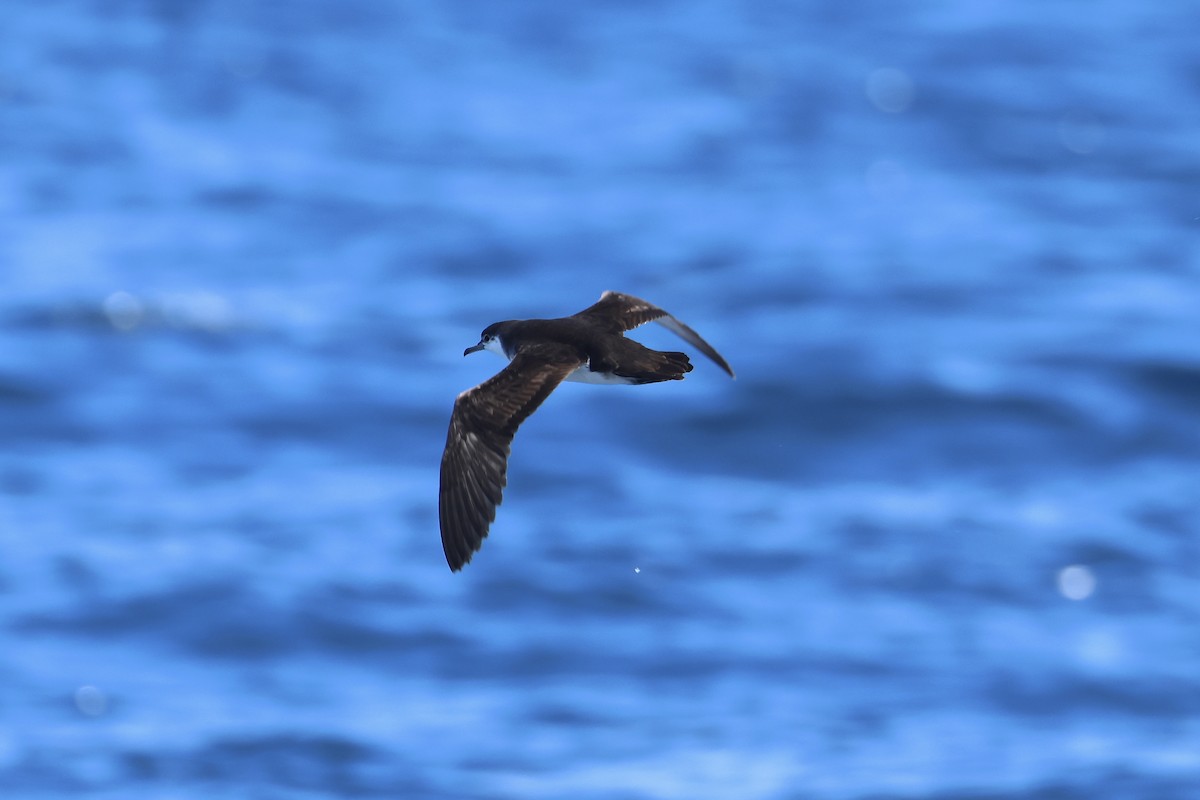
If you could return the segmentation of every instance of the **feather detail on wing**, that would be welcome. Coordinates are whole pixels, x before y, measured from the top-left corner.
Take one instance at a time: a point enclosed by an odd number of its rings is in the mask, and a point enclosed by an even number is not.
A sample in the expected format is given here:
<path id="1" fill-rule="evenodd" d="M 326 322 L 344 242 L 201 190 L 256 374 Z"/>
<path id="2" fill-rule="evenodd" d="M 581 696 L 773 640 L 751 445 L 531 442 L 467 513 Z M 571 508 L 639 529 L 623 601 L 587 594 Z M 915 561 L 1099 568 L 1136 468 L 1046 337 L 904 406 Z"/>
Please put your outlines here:
<path id="1" fill-rule="evenodd" d="M 454 405 L 441 466 L 439 500 L 439 519 L 443 545 L 448 564 L 453 571 L 459 571 L 480 547 L 495 516 L 506 482 L 507 461 L 512 440 L 519 426 L 582 361 L 571 347 L 553 344 L 542 344 L 523 348 L 501 372 L 479 385 L 459 395 Z"/>

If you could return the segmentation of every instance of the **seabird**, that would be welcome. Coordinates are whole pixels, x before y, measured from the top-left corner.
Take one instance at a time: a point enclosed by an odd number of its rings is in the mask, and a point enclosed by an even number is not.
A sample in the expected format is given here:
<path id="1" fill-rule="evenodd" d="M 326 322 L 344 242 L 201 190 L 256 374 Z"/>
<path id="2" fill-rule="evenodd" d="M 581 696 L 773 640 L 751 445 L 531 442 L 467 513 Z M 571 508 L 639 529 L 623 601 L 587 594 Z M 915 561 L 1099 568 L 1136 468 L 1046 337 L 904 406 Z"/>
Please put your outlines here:
<path id="1" fill-rule="evenodd" d="M 481 547 L 501 502 L 511 442 L 519 426 L 563 380 L 602 384 L 640 384 L 681 379 L 693 368 L 686 353 L 652 351 L 622 334 L 648 322 L 658 322 L 706 355 L 733 378 L 735 374 L 723 357 L 696 332 L 664 310 L 638 298 L 607 290 L 595 304 L 573 315 L 561 318 L 499 321 L 483 329 L 479 343 L 465 349 L 464 356 L 484 349 L 505 357 L 510 363 L 494 377 L 458 395 L 453 408 L 440 474 L 439 509 L 440 530 L 446 559 L 452 571 L 458 572 Z"/>

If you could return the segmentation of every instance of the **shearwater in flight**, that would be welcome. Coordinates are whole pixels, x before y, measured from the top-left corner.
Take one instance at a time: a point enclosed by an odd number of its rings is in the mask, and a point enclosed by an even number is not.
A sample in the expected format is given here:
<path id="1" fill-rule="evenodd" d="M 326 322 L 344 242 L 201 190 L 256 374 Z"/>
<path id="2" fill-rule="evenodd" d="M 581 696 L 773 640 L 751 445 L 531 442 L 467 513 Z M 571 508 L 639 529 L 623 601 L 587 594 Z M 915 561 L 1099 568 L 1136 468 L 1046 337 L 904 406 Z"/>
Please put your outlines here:
<path id="1" fill-rule="evenodd" d="M 662 309 L 631 295 L 605 291 L 597 303 L 573 315 L 561 318 L 499 321 L 485 328 L 478 343 L 464 350 L 464 356 L 484 349 L 504 356 L 510 363 L 498 374 L 456 397 L 440 472 L 439 517 L 444 554 L 452 571 L 459 571 L 481 547 L 502 497 L 511 442 L 519 426 L 563 380 L 602 384 L 639 384 L 681 379 L 693 368 L 686 353 L 652 351 L 622 334 L 652 320 L 659 323 L 705 354 L 733 378 L 735 374 L 723 357 L 696 332 Z"/>

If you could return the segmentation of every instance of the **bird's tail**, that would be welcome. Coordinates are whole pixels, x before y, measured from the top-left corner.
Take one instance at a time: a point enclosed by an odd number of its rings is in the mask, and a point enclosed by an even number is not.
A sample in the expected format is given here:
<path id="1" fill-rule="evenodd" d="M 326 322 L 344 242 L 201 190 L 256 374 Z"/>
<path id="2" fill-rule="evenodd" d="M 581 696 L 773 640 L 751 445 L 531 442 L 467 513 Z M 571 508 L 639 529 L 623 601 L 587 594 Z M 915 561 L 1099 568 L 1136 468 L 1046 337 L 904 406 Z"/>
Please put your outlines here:
<path id="1" fill-rule="evenodd" d="M 625 339 L 627 345 L 634 345 L 637 351 L 635 358 L 623 357 L 621 369 L 617 370 L 617 374 L 627 378 L 634 384 L 640 384 L 683 379 L 684 375 L 693 369 L 687 354 L 679 352 L 651 350 L 631 340 Z"/>

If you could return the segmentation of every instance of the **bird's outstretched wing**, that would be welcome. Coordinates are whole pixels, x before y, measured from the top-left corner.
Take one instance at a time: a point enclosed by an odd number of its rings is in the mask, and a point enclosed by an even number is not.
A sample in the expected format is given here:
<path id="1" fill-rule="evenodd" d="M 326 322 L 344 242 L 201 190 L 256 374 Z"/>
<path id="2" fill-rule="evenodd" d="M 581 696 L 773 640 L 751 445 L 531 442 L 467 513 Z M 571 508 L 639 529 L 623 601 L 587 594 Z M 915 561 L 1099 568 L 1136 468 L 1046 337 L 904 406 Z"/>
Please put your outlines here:
<path id="1" fill-rule="evenodd" d="M 439 516 L 442 541 L 448 564 L 453 571 L 459 571 L 480 548 L 502 499 L 511 442 L 519 426 L 582 361 L 571 347 L 553 344 L 541 344 L 523 348 L 501 372 L 477 386 L 460 394 L 454 405 L 440 471 Z"/>
<path id="2" fill-rule="evenodd" d="M 702 352 L 731 376 L 735 377 L 734 372 L 722 356 L 695 331 L 664 310 L 642 299 L 613 291 L 604 291 L 599 301 L 573 316 L 587 319 L 613 333 L 623 333 L 648 322 L 654 321 L 665 327 Z"/>

